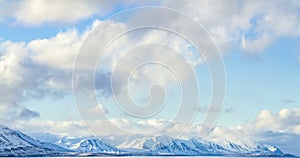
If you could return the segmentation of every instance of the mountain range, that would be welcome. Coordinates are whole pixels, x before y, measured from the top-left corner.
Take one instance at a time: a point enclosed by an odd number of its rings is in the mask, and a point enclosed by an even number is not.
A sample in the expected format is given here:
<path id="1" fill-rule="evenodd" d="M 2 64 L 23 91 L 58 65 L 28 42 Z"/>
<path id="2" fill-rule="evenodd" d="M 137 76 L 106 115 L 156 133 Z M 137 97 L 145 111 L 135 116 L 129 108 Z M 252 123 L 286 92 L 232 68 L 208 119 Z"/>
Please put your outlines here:
<path id="1" fill-rule="evenodd" d="M 83 156 L 114 155 L 118 156 L 127 155 L 136 155 L 149 156 L 153 155 L 157 156 L 162 155 L 175 155 L 194 156 L 198 155 L 231 156 L 291 156 L 284 153 L 281 150 L 274 146 L 258 144 L 253 143 L 249 144 L 237 143 L 228 141 L 218 144 L 197 138 L 182 139 L 174 138 L 163 135 L 148 137 L 137 135 L 133 135 L 128 137 L 114 136 L 109 136 L 101 138 L 93 137 L 85 137 L 79 138 L 59 136 L 48 133 L 32 133 L 30 136 L 18 131 L 10 129 L 7 127 L 0 125 L 0 156 Z"/>

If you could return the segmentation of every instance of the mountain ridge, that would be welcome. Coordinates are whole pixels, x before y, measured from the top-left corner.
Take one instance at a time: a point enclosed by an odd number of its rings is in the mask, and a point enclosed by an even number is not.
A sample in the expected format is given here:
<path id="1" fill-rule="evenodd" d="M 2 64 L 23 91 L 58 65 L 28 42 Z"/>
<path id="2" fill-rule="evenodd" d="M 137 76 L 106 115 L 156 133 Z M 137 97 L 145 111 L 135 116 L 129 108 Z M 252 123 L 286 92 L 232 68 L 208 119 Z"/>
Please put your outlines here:
<path id="1" fill-rule="evenodd" d="M 68 150 L 61 147 L 57 145 L 51 143 L 43 142 L 36 140 L 25 134 L 21 132 L 14 130 L 9 129 L 9 128 L 2 125 L 0 125 L 0 156 L 31 156 L 52 155 L 59 155 L 60 152 L 67 152 Z"/>
<path id="2" fill-rule="evenodd" d="M 0 156 L 94 156 L 101 155 L 122 156 L 126 155 L 130 156 L 159 156 L 170 155 L 199 156 L 203 155 L 230 156 L 292 156 L 288 154 L 284 154 L 281 150 L 274 146 L 258 144 L 257 145 L 237 144 L 228 141 L 228 146 L 224 146 L 198 138 L 183 139 L 168 137 L 170 136 L 161 135 L 149 137 L 145 137 L 140 135 L 134 135 L 129 139 L 124 139 L 116 144 L 111 138 L 118 139 L 118 136 L 110 137 L 105 139 L 94 137 L 90 137 L 74 138 L 58 136 L 48 133 L 44 135 L 42 134 L 38 135 L 35 139 L 21 132 L 14 130 L 12 130 L 7 127 L 0 125 Z"/>

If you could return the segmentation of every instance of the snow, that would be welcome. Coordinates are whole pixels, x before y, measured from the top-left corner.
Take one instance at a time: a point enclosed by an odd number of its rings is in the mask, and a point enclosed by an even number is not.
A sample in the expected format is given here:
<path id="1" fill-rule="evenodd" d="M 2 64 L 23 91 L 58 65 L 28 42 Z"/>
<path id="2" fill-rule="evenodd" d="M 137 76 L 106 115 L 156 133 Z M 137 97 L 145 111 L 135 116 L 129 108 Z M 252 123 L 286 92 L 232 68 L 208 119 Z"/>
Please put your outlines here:
<path id="1" fill-rule="evenodd" d="M 92 138 L 94 139 L 87 139 L 82 141 L 79 146 L 76 150 L 76 151 L 83 152 L 88 152 L 105 153 L 118 153 L 120 150 L 108 144 L 97 138 Z"/>
<path id="2" fill-rule="evenodd" d="M 21 132 L 12 130 L 4 126 L 0 125 L 0 156 L 25 156 L 46 155 L 44 154 L 52 155 L 59 154 L 59 152 L 67 152 L 68 150 L 56 145 L 49 143 L 47 143 L 41 142 L 30 137 L 29 136 L 22 133 Z"/>
<path id="3" fill-rule="evenodd" d="M 249 144 L 244 143 L 241 141 L 235 140 L 233 143 L 227 140 L 223 140 L 223 142 L 219 144 L 198 138 L 182 139 L 175 139 L 167 136 L 161 135 L 162 136 L 144 137 L 142 136 L 138 137 L 134 137 L 134 139 L 128 139 L 122 143 L 120 143 L 117 147 L 129 152 L 138 152 L 142 153 L 145 152 L 161 154 L 189 155 L 282 155 L 283 153 L 274 146 L 274 149 L 265 145 L 256 144 L 250 141 Z"/>
<path id="4" fill-rule="evenodd" d="M 163 135 L 149 137 L 138 135 L 133 135 L 128 137 L 122 136 L 110 136 L 101 138 L 93 137 L 78 138 L 52 135 L 48 133 L 44 134 L 36 134 L 36 137 L 42 138 L 39 140 L 34 139 L 29 136 L 17 131 L 12 130 L 4 126 L 0 126 L 0 156 L 40 156 L 59 155 L 63 154 L 68 155 L 95 155 L 99 154 L 124 155 L 190 155 L 194 156 L 199 155 L 225 155 L 248 156 L 268 156 L 273 155 L 280 156 L 284 155 L 277 147 L 273 146 L 258 144 L 251 142 L 246 142 L 239 140 L 232 141 L 223 139 L 216 139 L 213 141 L 204 140 L 196 137 L 187 139 L 176 139 Z"/>

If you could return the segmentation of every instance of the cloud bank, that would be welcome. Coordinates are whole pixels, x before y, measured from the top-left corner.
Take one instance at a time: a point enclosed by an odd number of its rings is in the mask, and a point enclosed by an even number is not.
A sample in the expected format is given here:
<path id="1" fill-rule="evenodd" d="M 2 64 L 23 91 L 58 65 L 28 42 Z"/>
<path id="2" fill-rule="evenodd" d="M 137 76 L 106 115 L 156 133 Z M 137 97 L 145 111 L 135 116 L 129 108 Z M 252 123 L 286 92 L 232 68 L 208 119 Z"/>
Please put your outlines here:
<path id="1" fill-rule="evenodd" d="M 253 121 L 240 125 L 228 127 L 217 126 L 206 136 L 202 139 L 219 143 L 223 143 L 227 141 L 231 141 L 239 144 L 244 143 L 252 144 L 255 143 L 264 143 L 277 146 L 287 152 L 299 155 L 300 133 L 300 109 L 295 109 L 291 110 L 283 109 L 277 113 L 273 113 L 267 110 L 262 110 Z M 178 133 L 182 133 L 183 129 L 187 131 L 179 137 L 183 138 L 198 137 L 200 131 L 203 126 L 199 125 L 192 125 L 186 130 L 186 126 L 184 123 L 172 122 L 166 120 L 158 119 L 140 120 L 142 121 L 135 122 L 125 119 L 118 119 L 90 121 L 84 122 L 94 129 L 91 131 L 98 131 L 98 133 L 89 133 L 81 121 L 39 121 L 35 120 L 27 121 L 20 121 L 12 125 L 11 127 L 30 133 L 31 132 L 48 132 L 59 135 L 70 136 L 87 136 L 94 134 L 101 137 L 111 135 L 119 136 L 134 135 L 136 128 L 146 130 L 158 129 L 168 124 L 172 124 L 172 128 L 168 128 L 157 134 L 163 134 L 178 137 Z M 131 129 L 131 132 L 125 132 L 113 125 L 124 126 Z"/>

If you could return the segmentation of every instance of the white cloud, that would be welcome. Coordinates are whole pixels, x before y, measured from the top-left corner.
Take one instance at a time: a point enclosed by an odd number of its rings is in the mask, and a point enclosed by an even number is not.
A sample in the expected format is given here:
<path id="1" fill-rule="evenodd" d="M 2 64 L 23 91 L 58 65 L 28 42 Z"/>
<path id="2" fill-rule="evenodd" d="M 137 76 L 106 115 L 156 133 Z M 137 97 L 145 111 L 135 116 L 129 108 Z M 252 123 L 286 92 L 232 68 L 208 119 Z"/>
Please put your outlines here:
<path id="1" fill-rule="evenodd" d="M 296 134 L 300 135 L 299 131 L 298 131 L 300 123 L 300 110 L 297 109 L 293 110 L 286 109 L 282 109 L 278 114 L 274 114 L 267 110 L 264 110 L 260 112 L 255 121 L 255 130 L 262 131 L 271 131 L 289 133 Z"/>
<path id="2" fill-rule="evenodd" d="M 1 112 L 6 112 L 9 108 L 15 108 L 19 106 L 20 102 L 22 102 L 25 98 L 30 97 L 38 97 L 44 93 L 46 93 L 45 89 L 41 86 L 36 85 L 43 85 L 47 77 L 47 73 L 43 72 L 43 67 L 37 63 L 34 63 L 32 57 L 27 53 L 28 49 L 26 47 L 25 43 L 21 43 L 3 42 L 1 45 L 0 68 L 0 74 L 1 72 L 0 81 L 0 88 L 1 86 L 0 93 L 3 95 L 0 99 L 0 104 L 2 109 L 7 109 Z M 48 92 L 51 93 L 51 91 Z"/>
<path id="3" fill-rule="evenodd" d="M 72 137 L 73 136 L 89 136 L 90 134 L 86 129 L 84 125 L 83 125 L 81 121 L 48 121 L 36 120 L 33 120 L 29 121 L 18 121 L 11 125 L 9 125 L 10 128 L 17 129 L 21 131 L 26 133 L 35 132 L 48 132 L 59 135 L 68 136 Z"/>
<path id="4" fill-rule="evenodd" d="M 239 44 L 242 49 L 247 52 L 260 53 L 277 39 L 283 37 L 296 37 L 300 35 L 300 25 L 296 22 L 300 20 L 300 13 L 298 12 L 300 4 L 297 0 L 286 2 L 281 0 L 277 0 L 273 2 L 265 1 L 254 2 L 250 0 L 241 2 L 237 1 L 226 2 L 212 1 L 205 0 L 200 2 L 196 1 L 175 1 L 171 0 L 161 2 L 162 6 L 173 8 L 182 11 L 196 20 L 205 26 L 212 36 L 221 50 L 221 52 L 225 52 L 233 45 Z M 17 23 L 29 25 L 38 25 L 50 23 L 72 23 L 82 19 L 86 19 L 94 15 L 105 15 L 109 14 L 114 10 L 115 6 L 127 7 L 134 6 L 146 5 L 151 3 L 156 5 L 160 4 L 158 1 L 153 2 L 147 1 L 141 2 L 133 0 L 124 2 L 119 0 L 109 1 L 88 0 L 83 2 L 79 0 L 71 1 L 47 0 L 37 1 L 39 0 L 26 0 L 13 2 L 7 1 L 2 1 L 0 15 L 3 15 L 2 20 L 10 16 L 14 16 Z M 178 25 L 183 26 L 179 20 Z M 8 8 L 15 8 L 13 9 L 6 9 Z M 174 18 L 172 22 L 174 23 Z"/>
<path id="5" fill-rule="evenodd" d="M 27 43 L 22 43 L 2 42 L 1 60 L 2 74 L 1 78 L 3 86 L 3 90 L 10 88 L 12 90 L 17 88 L 19 92 L 12 95 L 8 95 L 9 100 L 19 101 L 25 91 L 27 92 L 34 85 L 38 85 L 45 84 L 50 87 L 57 90 L 70 90 L 70 83 L 65 82 L 71 80 L 71 69 L 75 58 L 81 45 L 88 33 L 93 33 L 97 36 L 93 48 L 89 48 L 89 52 L 96 52 L 100 40 L 105 40 L 109 39 L 112 33 L 119 33 L 125 30 L 126 24 L 110 22 L 111 21 L 103 22 L 96 20 L 90 28 L 81 34 L 74 29 L 59 33 L 55 36 L 48 39 L 37 39 Z M 240 41 L 243 49 L 252 52 L 261 51 L 270 44 L 277 38 L 285 36 L 295 36 L 299 35 L 299 27 L 298 23 L 299 15 L 296 11 L 299 6 L 297 0 L 286 4 L 280 0 L 270 5 L 265 2 L 255 2 L 249 1 L 240 3 L 233 1 L 229 3 L 224 2 L 201 1 L 201 3 L 190 1 L 186 2 L 178 1 L 174 2 L 166 1 L 162 5 L 167 6 L 181 10 L 187 13 L 204 25 L 209 31 L 217 42 L 218 46 L 224 49 L 235 42 Z M 98 10 L 88 6 L 98 6 L 93 3 L 105 3 L 107 2 L 89 1 L 84 4 L 80 1 L 65 2 L 51 1 L 40 1 L 33 5 L 34 0 L 22 1 L 24 5 L 20 5 L 16 14 L 17 17 L 27 16 L 19 19 L 26 23 L 37 24 L 47 22 L 65 20 L 65 18 L 71 17 L 70 21 L 83 18 Z M 111 70 L 122 54 L 122 51 L 132 47 L 132 43 L 144 44 L 151 42 L 156 42 L 170 45 L 177 51 L 182 52 L 189 60 L 187 61 L 195 65 L 203 60 L 195 60 L 194 55 L 190 51 L 187 43 L 174 35 L 160 30 L 156 30 L 143 33 L 142 37 L 136 36 L 126 36 L 118 41 L 112 48 L 108 49 L 108 56 L 104 57 L 104 66 L 107 71 Z M 162 73 L 153 73 L 154 68 L 144 72 L 142 78 L 152 79 L 156 78 L 168 83 L 165 79 L 170 77 L 166 76 Z M 90 66 L 91 59 L 97 59 L 97 53 L 89 53 L 86 57 L 86 63 L 82 63 L 82 66 Z M 35 69 L 27 68 L 21 63 L 32 64 Z M 49 11 L 53 12 L 50 8 L 59 9 L 52 14 L 48 14 Z M 47 66 L 47 73 L 39 74 Z M 84 12 L 77 16 L 73 11 Z M 102 4 L 110 6 L 117 2 L 111 2 L 108 4 Z M 32 78 L 39 75 L 39 81 Z M 97 29 L 98 25 L 102 25 L 101 30 Z M 49 7 L 44 8 L 46 2 Z M 16 5 L 16 3 L 8 3 L 11 5 Z M 36 81 L 41 83 L 35 83 L 31 81 Z M 64 16 L 57 16 L 63 13 Z M 186 72 L 184 69 L 180 72 Z M 21 87 L 12 87 L 16 85 Z M 180 24 L 180 20 L 176 23 Z M 34 8 L 40 5 L 41 7 Z M 84 9 L 89 8 L 88 11 Z"/>
<path id="6" fill-rule="evenodd" d="M 56 35 L 47 39 L 36 39 L 27 43 L 23 42 L 19 42 L 1 41 L 0 71 L 1 73 L 0 79 L 1 91 L 4 96 L 0 100 L 0 106 L 3 113 L 15 108 L 22 107 L 23 100 L 29 100 L 34 98 L 39 99 L 45 96 L 52 97 L 62 96 L 65 94 L 70 94 L 72 89 L 72 71 L 74 60 L 79 51 L 83 42 L 87 39 L 87 35 L 92 34 L 92 47 L 86 49 L 80 61 L 77 68 L 82 72 L 90 71 L 94 72 L 94 67 L 91 63 L 98 60 L 98 46 L 104 41 L 110 39 L 112 34 L 117 34 L 123 32 L 126 28 L 126 24 L 109 21 L 104 22 L 95 20 L 92 26 L 88 27 L 86 31 L 82 33 L 73 28 L 64 32 L 60 32 Z M 168 45 L 180 52 L 188 52 L 189 54 L 185 55 L 187 62 L 194 66 L 196 65 L 191 62 L 196 62 L 193 52 L 189 52 L 189 47 L 185 41 L 169 33 L 158 30 L 142 31 L 142 36 L 126 35 L 118 41 L 111 47 L 107 51 L 103 59 L 103 66 L 97 78 L 97 82 L 96 89 L 103 91 L 102 95 L 111 96 L 110 77 L 110 73 L 120 58 L 128 49 L 134 46 L 138 46 L 151 43 L 162 43 Z M 170 71 L 162 67 L 158 67 L 150 68 L 148 67 L 137 76 L 139 80 L 143 79 L 150 83 L 158 81 L 164 85 L 173 82 L 177 82 L 175 76 L 171 77 L 172 73 L 160 73 Z M 82 81 L 77 85 L 83 92 L 86 88 L 89 92 L 94 92 L 94 85 L 87 87 L 88 83 L 92 83 L 93 78 L 91 77 L 86 82 Z M 153 60 L 160 60 L 162 50 L 156 50 L 153 56 Z M 185 77 L 188 78 L 187 72 L 184 67 L 175 67 L 179 73 L 186 74 Z M 165 56 L 165 62 L 170 65 L 175 64 L 177 60 L 177 56 L 172 62 Z M 137 60 L 133 57 L 129 60 L 133 62 Z M 145 49 L 144 55 L 151 50 Z M 159 38 L 159 35 L 163 35 L 163 38 Z M 125 85 L 120 85 L 121 88 Z"/>
<path id="7" fill-rule="evenodd" d="M 217 137 L 228 136 L 229 141 L 232 137 L 240 138 L 244 137 L 247 138 L 251 138 L 256 141 L 262 141 L 259 139 L 266 139 L 266 137 L 258 137 L 264 133 L 268 133 L 270 132 L 288 134 L 300 135 L 299 131 L 300 119 L 300 110 L 298 109 L 282 109 L 277 113 L 273 113 L 268 110 L 263 110 L 259 112 L 259 113 L 254 120 L 254 121 L 246 124 L 228 128 L 222 127 L 217 128 L 211 133 Z"/>
<path id="8" fill-rule="evenodd" d="M 218 141 L 223 140 L 239 141 L 243 142 L 252 140 L 257 141 L 265 140 L 265 137 L 260 137 L 262 134 L 272 132 L 286 134 L 294 134 L 300 136 L 299 130 L 300 124 L 300 110 L 296 109 L 293 110 L 283 109 L 275 115 L 269 111 L 265 110 L 261 111 L 253 122 L 242 125 L 230 127 L 215 127 L 212 131 L 205 139 Z M 135 130 L 151 130 L 155 129 L 157 130 L 163 127 L 167 124 L 171 124 L 172 128 L 165 129 L 163 134 L 174 136 L 186 129 L 187 125 L 184 123 L 176 122 L 160 119 L 149 119 L 141 120 L 136 122 L 121 118 L 114 119 L 106 120 L 84 121 L 90 127 L 95 134 L 100 136 L 107 135 L 121 135 L 127 133 L 118 127 L 121 127 L 131 129 L 128 134 L 135 134 Z M 84 126 L 81 121 L 50 121 L 33 120 L 29 121 L 19 121 L 12 126 L 18 129 L 30 132 L 32 130 L 41 129 L 41 131 L 47 131 L 59 134 L 69 132 L 70 135 L 75 136 L 78 134 L 76 130 L 70 131 L 69 128 L 75 129 L 76 127 L 80 130 L 85 131 Z M 197 137 L 202 127 L 201 125 L 196 125 L 192 124 L 186 131 L 183 137 Z M 102 106 L 97 106 L 97 110 L 105 112 Z"/>
<path id="9" fill-rule="evenodd" d="M 104 17 L 110 14 L 116 10 L 116 6 L 118 7 L 127 8 L 130 6 L 138 6 L 142 4 L 147 5 L 151 1 L 144 1 L 142 2 L 134 0 L 130 0 L 125 2 L 120 0 L 112 0 L 108 1 L 96 0 L 87 0 L 83 1 L 79 0 L 67 0 L 63 1 L 57 0 L 26 0 L 14 1 L 2 0 L 0 3 L 0 22 L 11 22 L 12 18 L 14 19 L 16 24 L 19 24 L 33 26 L 39 26 L 45 24 L 66 24 L 75 23 L 81 20 L 84 20 L 96 15 L 97 16 Z"/>
<path id="10" fill-rule="evenodd" d="M 65 1 L 51 0 L 41 0 L 43 1 L 35 0 L 27 0 L 20 2 L 18 11 L 15 13 L 16 21 L 20 23 L 31 25 L 38 25 L 49 22 L 55 22 L 66 23 L 75 22 L 78 20 L 86 18 L 100 11 L 98 7 L 100 1 L 91 1 L 89 0 L 84 2 L 79 0 L 72 1 L 70 0 Z"/>
<path id="11" fill-rule="evenodd" d="M 224 2 L 204 0 L 200 2 L 198 1 L 180 1 L 164 1 L 163 5 L 166 6 L 177 9 L 186 13 L 194 18 L 206 27 L 213 37 L 223 53 L 227 48 L 239 43 L 244 51 L 254 53 L 260 53 L 273 42 L 277 39 L 283 37 L 298 37 L 300 34 L 300 26 L 298 22 L 300 19 L 300 15 L 299 11 L 300 5 L 299 1 L 290 1 L 289 3 L 279 0 L 270 2 L 268 1 L 236 1 Z"/>
<path id="12" fill-rule="evenodd" d="M 82 38 L 79 34 L 75 29 L 72 29 L 65 32 L 60 32 L 55 36 L 48 39 L 37 39 L 30 42 L 27 46 L 29 50 L 32 54 L 33 59 L 37 62 L 46 64 L 48 66 L 61 69 L 72 69 L 74 60 L 77 54 L 82 42 Z"/>
<path id="13" fill-rule="evenodd" d="M 33 132 L 48 132 L 59 135 L 74 136 L 78 137 L 83 135 L 88 136 L 94 134 L 98 136 L 115 135 L 134 135 L 138 131 L 144 130 L 144 132 L 151 130 L 157 130 L 163 127 L 167 124 L 172 124 L 175 128 L 169 128 L 162 132 L 165 134 L 176 137 L 181 131 L 185 130 L 186 125 L 182 123 L 174 123 L 164 120 L 155 119 L 145 120 L 140 121 L 136 122 L 130 121 L 126 119 L 118 118 L 118 119 L 87 121 L 84 122 L 84 125 L 80 120 L 64 121 L 52 121 L 36 120 L 22 121 L 18 121 L 13 124 L 9 125 L 9 127 L 28 133 Z M 197 126 L 195 126 L 188 132 L 197 132 L 195 130 Z M 151 133 L 154 134 L 162 134 L 157 131 L 157 133 Z M 129 130 L 123 130 L 127 128 Z M 85 125 L 87 125 L 87 129 Z M 90 131 L 86 130 L 89 129 Z"/>

